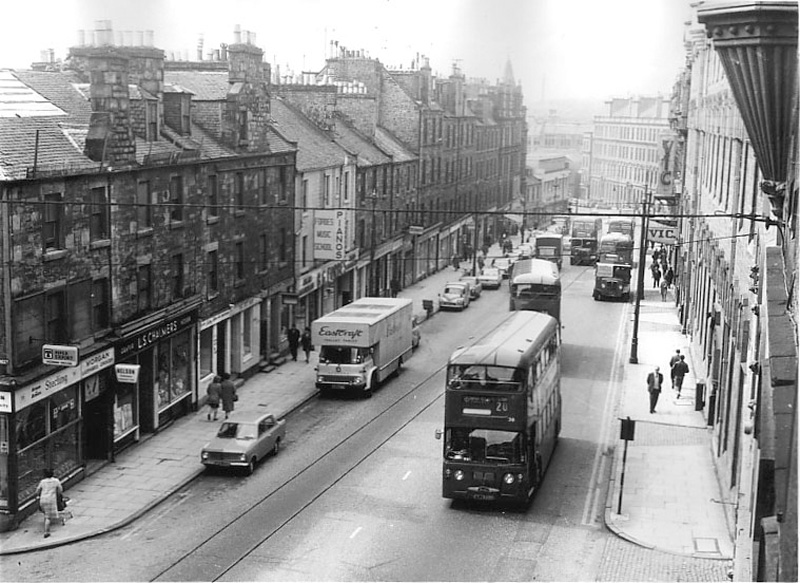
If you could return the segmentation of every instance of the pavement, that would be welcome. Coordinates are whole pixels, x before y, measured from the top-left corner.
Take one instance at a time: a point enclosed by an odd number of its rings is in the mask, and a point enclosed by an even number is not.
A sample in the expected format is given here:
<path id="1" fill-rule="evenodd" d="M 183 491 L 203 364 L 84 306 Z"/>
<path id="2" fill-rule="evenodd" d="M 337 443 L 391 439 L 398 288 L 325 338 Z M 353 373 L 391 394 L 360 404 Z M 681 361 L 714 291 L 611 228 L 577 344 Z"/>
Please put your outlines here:
<path id="1" fill-rule="evenodd" d="M 711 434 L 701 413 L 694 408 L 695 369 L 688 338 L 682 336 L 672 293 L 665 303 L 656 289 L 647 289 L 641 304 L 637 364 L 627 363 L 627 353 L 621 368 L 622 379 L 619 415 L 636 421 L 634 440 L 628 443 L 627 454 L 622 442 L 608 439 L 612 460 L 611 482 L 604 512 L 606 526 L 617 535 L 640 546 L 692 557 L 730 560 L 734 549 L 714 471 Z M 105 464 L 68 490 L 70 516 L 64 525 L 53 525 L 50 538 L 43 538 L 42 518 L 37 512 L 20 523 L 16 530 L 0 533 L 0 555 L 10 555 L 55 547 L 102 535 L 128 525 L 177 492 L 205 470 L 199 459 L 200 447 L 214 436 L 219 424 L 207 421 L 205 406 L 117 455 L 114 462 Z M 257 373 L 239 386 L 237 410 L 269 410 L 281 418 L 318 395 L 314 383 L 315 352 L 310 363 L 289 360 L 268 373 Z M 645 377 L 655 364 L 659 364 L 669 386 L 668 360 L 677 348 L 686 356 L 690 368 L 680 400 L 668 387 L 663 390 L 655 415 L 649 413 Z M 415 312 L 423 322 L 426 315 L 421 301 L 435 298 L 445 283 L 455 277 L 453 269 L 448 267 L 399 292 L 399 296 L 413 299 Z M 488 255 L 500 254 L 496 244 Z"/>

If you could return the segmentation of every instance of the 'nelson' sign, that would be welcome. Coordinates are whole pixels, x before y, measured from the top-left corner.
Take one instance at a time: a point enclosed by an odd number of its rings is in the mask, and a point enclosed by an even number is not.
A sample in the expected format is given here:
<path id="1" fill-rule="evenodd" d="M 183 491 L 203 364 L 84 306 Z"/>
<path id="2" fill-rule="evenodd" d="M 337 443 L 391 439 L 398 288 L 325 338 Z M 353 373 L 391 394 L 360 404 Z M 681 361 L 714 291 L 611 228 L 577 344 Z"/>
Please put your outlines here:
<path id="1" fill-rule="evenodd" d="M 652 242 L 667 245 L 676 245 L 678 238 L 678 232 L 677 225 L 673 226 L 668 224 L 660 223 L 652 219 L 648 220 L 648 228 L 647 239 Z"/>

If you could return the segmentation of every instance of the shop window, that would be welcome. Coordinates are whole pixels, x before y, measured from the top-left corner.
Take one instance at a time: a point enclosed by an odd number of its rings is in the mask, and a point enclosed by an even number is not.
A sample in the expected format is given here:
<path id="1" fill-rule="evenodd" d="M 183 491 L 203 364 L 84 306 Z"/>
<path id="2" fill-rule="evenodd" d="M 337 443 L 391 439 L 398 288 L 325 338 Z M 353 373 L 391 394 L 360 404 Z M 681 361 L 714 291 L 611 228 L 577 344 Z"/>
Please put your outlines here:
<path id="1" fill-rule="evenodd" d="M 81 463 L 80 456 L 80 443 L 79 434 L 80 424 L 76 423 L 54 435 L 51 441 L 51 446 L 52 450 L 50 467 L 52 467 L 56 476 L 63 476 L 67 474 Z"/>
<path id="2" fill-rule="evenodd" d="M 18 497 L 19 501 L 23 501 L 33 498 L 39 481 L 43 478 L 43 470 L 48 466 L 47 457 L 47 449 L 45 441 L 21 451 L 17 456 L 18 462 Z"/>
<path id="3" fill-rule="evenodd" d="M 189 375 L 190 353 L 190 332 L 187 331 L 177 335 L 169 342 L 161 342 L 158 347 L 158 408 L 163 409 L 176 400 L 186 395 L 190 391 Z"/>
<path id="4" fill-rule="evenodd" d="M 47 401 L 39 401 L 23 409 L 17 413 L 16 420 L 16 441 L 18 449 L 23 449 L 46 436 Z"/>
<path id="5" fill-rule="evenodd" d="M 50 407 L 50 433 L 54 432 L 77 420 L 79 416 L 78 411 L 77 390 L 77 386 L 73 386 L 56 393 L 49 399 Z"/>
<path id="6" fill-rule="evenodd" d="M 136 427 L 138 420 L 137 416 L 136 385 L 132 383 L 117 383 L 116 396 L 114 406 L 114 439 L 116 440 Z"/>

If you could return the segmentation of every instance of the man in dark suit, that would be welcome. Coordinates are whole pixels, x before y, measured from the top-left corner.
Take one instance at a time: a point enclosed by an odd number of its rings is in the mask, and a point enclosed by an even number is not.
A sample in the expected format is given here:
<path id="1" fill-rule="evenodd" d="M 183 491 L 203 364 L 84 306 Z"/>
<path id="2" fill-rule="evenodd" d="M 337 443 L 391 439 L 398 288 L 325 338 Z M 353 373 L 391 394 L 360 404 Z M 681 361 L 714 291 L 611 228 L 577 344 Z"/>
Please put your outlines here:
<path id="1" fill-rule="evenodd" d="M 663 374 L 659 373 L 660 369 L 657 365 L 654 370 L 647 375 L 647 385 L 650 398 L 649 400 L 650 404 L 650 414 L 656 413 L 655 409 L 661 390 L 663 382 Z"/>

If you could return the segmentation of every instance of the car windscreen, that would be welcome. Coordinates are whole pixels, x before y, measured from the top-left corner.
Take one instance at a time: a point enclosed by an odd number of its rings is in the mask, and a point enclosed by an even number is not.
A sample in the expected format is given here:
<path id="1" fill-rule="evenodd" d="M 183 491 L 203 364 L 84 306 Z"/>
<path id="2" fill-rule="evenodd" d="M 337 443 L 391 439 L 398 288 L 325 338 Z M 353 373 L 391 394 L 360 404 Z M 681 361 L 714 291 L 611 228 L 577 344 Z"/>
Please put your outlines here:
<path id="1" fill-rule="evenodd" d="M 238 439 L 254 439 L 257 433 L 255 424 L 249 423 L 224 422 L 217 433 L 217 437 L 221 438 Z"/>

